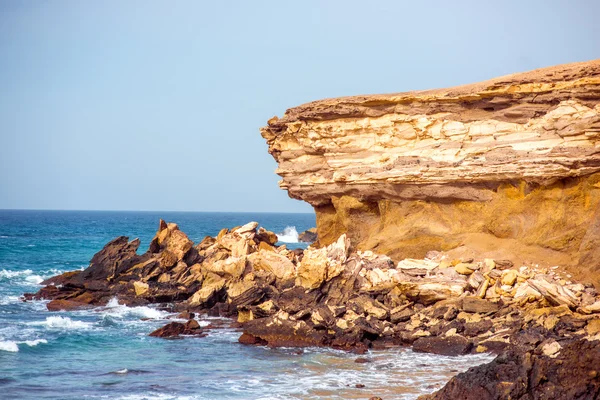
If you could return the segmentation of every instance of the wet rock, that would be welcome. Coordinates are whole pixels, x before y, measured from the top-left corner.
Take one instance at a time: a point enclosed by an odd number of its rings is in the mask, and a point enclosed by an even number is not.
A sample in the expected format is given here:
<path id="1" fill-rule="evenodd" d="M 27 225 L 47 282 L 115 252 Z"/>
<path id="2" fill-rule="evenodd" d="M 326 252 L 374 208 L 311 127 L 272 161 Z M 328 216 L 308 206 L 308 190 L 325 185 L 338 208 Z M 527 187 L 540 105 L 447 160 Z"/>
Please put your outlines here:
<path id="1" fill-rule="evenodd" d="M 197 321 L 191 319 L 184 324 L 177 322 L 172 322 L 156 330 L 148 335 L 154 337 L 168 338 L 172 338 L 177 337 L 181 335 L 192 335 L 202 337 L 206 336 L 206 333 L 202 330 Z"/>
<path id="2" fill-rule="evenodd" d="M 49 311 L 69 311 L 88 307 L 91 305 L 84 303 L 78 302 L 70 300 L 64 300 L 56 299 L 58 300 L 53 300 L 47 303 L 46 306 Z"/>
<path id="3" fill-rule="evenodd" d="M 421 337 L 414 341 L 412 345 L 414 351 L 428 353 L 451 356 L 461 355 L 469 353 L 473 345 L 469 340 L 462 336 L 458 335 L 452 335 L 454 336 L 442 337 Z"/>
<path id="4" fill-rule="evenodd" d="M 529 352 L 521 352 L 511 349 L 502 354 L 490 363 L 469 369 L 468 371 L 457 375 L 440 390 L 434 394 L 420 397 L 423 400 L 462 399 L 466 400 L 499 399 L 595 399 L 600 396 L 600 377 L 596 366 L 600 365 L 600 341 L 579 340 L 568 344 L 555 357 Z"/>

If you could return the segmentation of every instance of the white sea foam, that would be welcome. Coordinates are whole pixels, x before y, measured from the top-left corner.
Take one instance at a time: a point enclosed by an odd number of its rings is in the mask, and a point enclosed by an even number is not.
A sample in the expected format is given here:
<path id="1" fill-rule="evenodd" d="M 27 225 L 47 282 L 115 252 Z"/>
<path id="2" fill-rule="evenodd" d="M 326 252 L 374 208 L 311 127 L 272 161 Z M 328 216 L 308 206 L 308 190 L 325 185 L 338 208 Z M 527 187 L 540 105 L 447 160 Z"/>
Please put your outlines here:
<path id="1" fill-rule="evenodd" d="M 29 276 L 33 274 L 33 271 L 29 269 L 24 270 L 20 271 L 16 271 L 3 269 L 1 270 L 0 271 L 0 279 L 11 279 L 19 277 L 25 277 Z"/>
<path id="2" fill-rule="evenodd" d="M 0 272 L 0 281 L 11 281 L 18 284 L 29 285 L 38 285 L 45 279 L 62 273 L 62 271 L 55 269 L 48 270 L 44 271 L 39 271 L 36 273 L 30 269 L 22 270 L 12 270 L 2 269 Z"/>
<path id="3" fill-rule="evenodd" d="M 14 352 L 18 352 L 19 350 L 17 343 L 13 341 L 0 341 L 0 351 Z"/>
<path id="4" fill-rule="evenodd" d="M 145 394 L 136 394 L 123 396 L 118 398 L 120 400 L 146 400 L 150 399 L 157 400 L 183 400 L 202 399 L 202 397 L 185 396 L 165 394 L 163 393 L 152 392 Z"/>
<path id="5" fill-rule="evenodd" d="M 0 351 L 15 352 L 19 352 L 19 344 L 24 344 L 30 347 L 34 347 L 40 344 L 46 344 L 48 343 L 46 339 L 34 339 L 36 340 L 16 341 L 8 340 L 4 341 L 0 340 Z"/>
<path id="6" fill-rule="evenodd" d="M 281 233 L 277 234 L 278 240 L 278 241 L 286 243 L 298 243 L 298 237 L 299 235 L 295 227 L 296 226 L 287 226 Z"/>
<path id="7" fill-rule="evenodd" d="M 31 347 L 37 346 L 39 344 L 46 344 L 49 342 L 45 339 L 37 339 L 35 340 L 29 340 L 21 342 L 19 342 L 27 345 Z"/>
<path id="8" fill-rule="evenodd" d="M 145 306 L 129 307 L 119 304 L 117 298 L 112 298 L 106 306 L 103 313 L 103 317 L 110 317 L 123 320 L 132 318 L 139 319 L 143 318 L 154 319 L 165 319 L 169 313 L 157 309 Z"/>
<path id="9" fill-rule="evenodd" d="M 30 275 L 25 278 L 25 281 L 33 284 L 38 285 L 45 279 L 38 275 Z"/>
<path id="10" fill-rule="evenodd" d="M 0 298 L 0 305 L 6 305 L 16 303 L 20 301 L 19 296 L 3 296 L 1 297 Z"/>
<path id="11" fill-rule="evenodd" d="M 71 330 L 87 329 L 91 328 L 92 324 L 88 322 L 73 320 L 69 317 L 55 316 L 50 316 L 52 317 L 47 317 L 45 321 L 33 322 L 29 323 L 30 325 L 43 326 L 50 329 Z"/>

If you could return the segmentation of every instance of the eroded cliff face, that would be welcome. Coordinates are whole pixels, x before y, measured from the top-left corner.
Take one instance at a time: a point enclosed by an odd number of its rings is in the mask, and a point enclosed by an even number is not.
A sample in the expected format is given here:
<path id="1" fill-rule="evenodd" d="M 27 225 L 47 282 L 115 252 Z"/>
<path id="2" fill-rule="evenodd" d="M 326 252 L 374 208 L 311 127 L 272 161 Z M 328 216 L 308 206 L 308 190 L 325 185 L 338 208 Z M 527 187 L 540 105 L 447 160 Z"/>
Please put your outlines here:
<path id="1" fill-rule="evenodd" d="M 330 244 L 345 232 L 358 250 L 372 249 L 398 260 L 407 257 L 423 257 L 430 250 L 452 250 L 462 257 L 471 253 L 481 255 L 511 254 L 514 261 L 567 266 L 580 277 L 600 284 L 600 60 L 564 65 L 511 75 L 480 83 L 448 89 L 321 100 L 290 109 L 282 118 L 273 117 L 261 131 L 269 146 L 269 151 L 279 164 L 280 185 L 291 197 L 307 201 L 315 207 L 320 245 Z"/>

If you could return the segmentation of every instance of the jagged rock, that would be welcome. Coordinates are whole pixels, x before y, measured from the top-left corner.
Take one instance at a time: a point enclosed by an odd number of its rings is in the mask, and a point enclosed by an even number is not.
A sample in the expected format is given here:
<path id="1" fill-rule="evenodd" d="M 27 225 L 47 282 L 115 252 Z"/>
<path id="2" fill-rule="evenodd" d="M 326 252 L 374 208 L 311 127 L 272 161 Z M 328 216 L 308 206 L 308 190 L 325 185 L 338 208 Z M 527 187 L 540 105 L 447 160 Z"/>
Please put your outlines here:
<path id="1" fill-rule="evenodd" d="M 213 262 L 205 261 L 202 266 L 203 270 L 214 273 L 223 277 L 226 277 L 230 279 L 237 279 L 241 277 L 244 273 L 246 269 L 246 265 L 247 257 L 245 256 L 235 257 L 237 256 L 232 256 L 223 260 L 218 260 Z"/>
<path id="2" fill-rule="evenodd" d="M 68 282 L 80 285 L 88 281 L 105 281 L 113 278 L 119 275 L 134 265 L 143 261 L 148 256 L 138 256 L 136 252 L 140 244 L 139 238 L 129 242 L 127 237 L 121 236 L 106 244 L 103 249 L 94 255 L 91 260 L 88 268 L 81 272 L 71 277 Z"/>
<path id="3" fill-rule="evenodd" d="M 297 269 L 296 285 L 301 286 L 307 289 L 315 289 L 325 282 L 330 280 L 342 273 L 347 258 L 347 254 L 350 244 L 346 236 L 342 235 L 337 241 L 324 248 L 317 249 L 309 248 L 304 252 L 304 256 Z"/>
<path id="4" fill-rule="evenodd" d="M 273 246 L 278 242 L 278 238 L 276 234 L 261 227 L 257 230 L 256 238 L 259 242 L 269 244 L 267 245 Z"/>
<path id="5" fill-rule="evenodd" d="M 163 269 L 174 266 L 177 262 L 182 260 L 193 247 L 193 242 L 188 238 L 186 234 L 179 230 L 178 225 L 174 223 L 166 223 L 162 220 L 160 220 L 159 229 L 155 237 L 150 244 L 150 252 L 155 253 L 160 253 L 159 260 L 160 265 Z"/>
<path id="6" fill-rule="evenodd" d="M 413 276 L 425 276 L 436 268 L 438 267 L 439 263 L 429 260 L 425 259 L 421 260 L 413 259 L 408 258 L 403 260 L 398 263 L 397 268 L 406 274 Z"/>
<path id="7" fill-rule="evenodd" d="M 532 279 L 528 280 L 528 284 L 544 296 L 551 304 L 556 305 L 564 304 L 574 309 L 578 304 L 579 301 L 575 295 L 568 289 L 562 286 L 548 281 L 542 278 L 538 279 Z"/>
<path id="8" fill-rule="evenodd" d="M 282 280 L 293 278 L 295 275 L 296 269 L 293 263 L 286 257 L 280 254 L 269 251 L 261 250 L 248 256 L 248 261 L 254 271 L 266 271 L 273 274 L 277 279 Z"/>
<path id="9" fill-rule="evenodd" d="M 136 296 L 142 296 L 147 293 L 149 289 L 149 285 L 146 283 L 138 281 L 134 281 L 133 284 Z"/>
<path id="10" fill-rule="evenodd" d="M 190 306 L 209 306 L 214 302 L 220 291 L 225 287 L 226 280 L 215 274 L 209 273 L 209 274 L 202 284 L 202 288 L 192 295 L 188 302 Z"/>
<path id="11" fill-rule="evenodd" d="M 493 399 L 514 399 L 518 400 L 533 399 L 597 399 L 600 395 L 600 376 L 596 367 L 600 364 L 600 342 L 581 340 L 566 344 L 558 354 L 551 357 L 531 351 L 522 353 L 514 349 L 509 349 L 490 363 L 475 367 L 454 377 L 440 390 L 433 394 L 419 397 L 420 400 L 432 400 L 459 399 L 470 400 Z"/>
<path id="12" fill-rule="evenodd" d="M 257 283 L 253 281 L 240 281 L 230 284 L 227 290 L 227 295 L 230 303 L 234 306 L 245 306 L 257 303 L 261 300 L 264 294 L 263 288 L 257 285 Z"/>
<path id="13" fill-rule="evenodd" d="M 318 239 L 317 232 L 316 228 L 311 228 L 303 232 L 298 235 L 298 240 L 301 242 L 309 243 L 313 243 L 317 241 Z"/>

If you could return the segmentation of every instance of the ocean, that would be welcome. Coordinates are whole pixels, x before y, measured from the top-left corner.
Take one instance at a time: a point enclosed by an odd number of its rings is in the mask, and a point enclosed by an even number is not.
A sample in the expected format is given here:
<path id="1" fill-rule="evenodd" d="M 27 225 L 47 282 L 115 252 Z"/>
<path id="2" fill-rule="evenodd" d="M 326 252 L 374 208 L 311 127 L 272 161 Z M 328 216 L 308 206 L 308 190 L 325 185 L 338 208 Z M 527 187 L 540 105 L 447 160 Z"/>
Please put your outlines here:
<path id="1" fill-rule="evenodd" d="M 113 300 L 105 307 L 82 311 L 48 312 L 43 301 L 21 302 L 22 293 L 38 291 L 42 280 L 63 272 L 86 268 L 92 256 L 110 240 L 121 235 L 141 238 L 140 252 L 145 252 L 158 227 L 159 218 L 176 223 L 196 243 L 207 235 L 215 236 L 221 228 L 238 226 L 250 221 L 258 221 L 260 225 L 279 234 L 280 240 L 290 248 L 306 246 L 297 242 L 297 234 L 315 225 L 315 214 L 151 212 L 46 211 L 0 210 L 0 399 L 255 399 L 367 399 L 375 394 L 385 399 L 412 399 L 435 390 L 457 373 L 493 359 L 487 354 L 457 357 L 447 357 L 417 353 L 405 348 L 368 352 L 369 363 L 354 363 L 357 355 L 336 350 L 317 348 L 294 349 L 245 346 L 236 342 L 241 332 L 231 328 L 210 331 L 208 337 L 171 340 L 149 337 L 149 333 L 168 322 L 169 314 L 154 307 L 126 307 Z M 199 323 L 206 326 L 213 318 L 198 316 Z"/>

